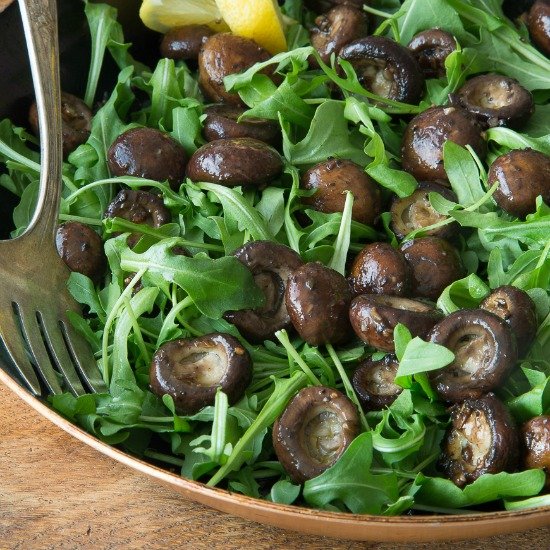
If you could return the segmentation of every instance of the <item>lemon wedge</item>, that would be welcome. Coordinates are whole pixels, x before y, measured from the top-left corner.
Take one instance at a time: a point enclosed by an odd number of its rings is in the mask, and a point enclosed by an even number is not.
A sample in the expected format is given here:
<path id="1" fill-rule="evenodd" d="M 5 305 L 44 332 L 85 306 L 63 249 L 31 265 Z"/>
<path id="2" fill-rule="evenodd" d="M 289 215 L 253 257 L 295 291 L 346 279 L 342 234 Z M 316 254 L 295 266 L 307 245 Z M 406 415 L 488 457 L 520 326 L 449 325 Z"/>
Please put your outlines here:
<path id="1" fill-rule="evenodd" d="M 223 19 L 233 33 L 253 40 L 272 54 L 287 50 L 287 44 L 283 29 L 283 18 L 276 0 L 216 0 L 217 6 Z"/>
<path id="2" fill-rule="evenodd" d="M 140 10 L 140 17 L 145 25 L 149 28 L 158 32 L 165 33 L 172 28 L 185 25 L 199 24 L 203 24 L 207 25 L 216 31 L 226 31 L 230 29 L 223 20 L 219 9 L 215 0 L 143 0 Z"/>

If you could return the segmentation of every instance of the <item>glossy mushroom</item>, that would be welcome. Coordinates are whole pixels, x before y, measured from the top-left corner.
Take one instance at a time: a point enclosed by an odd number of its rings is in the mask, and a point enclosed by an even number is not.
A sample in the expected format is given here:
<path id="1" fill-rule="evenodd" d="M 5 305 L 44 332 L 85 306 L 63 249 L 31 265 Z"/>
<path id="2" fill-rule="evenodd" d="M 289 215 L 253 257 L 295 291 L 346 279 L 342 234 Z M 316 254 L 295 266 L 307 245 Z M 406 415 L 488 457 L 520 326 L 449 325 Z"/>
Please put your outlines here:
<path id="1" fill-rule="evenodd" d="M 192 60 L 196 61 L 202 46 L 214 32 L 211 28 L 206 25 L 185 25 L 170 29 L 163 37 L 160 47 L 160 52 L 163 57 L 179 60 L 187 61 Z"/>
<path id="2" fill-rule="evenodd" d="M 531 149 L 515 149 L 497 158 L 491 165 L 488 175 L 488 186 L 490 187 L 498 181 L 499 185 L 492 197 L 502 209 L 512 215 L 522 218 L 536 210 L 536 197 L 541 195 L 546 204 L 550 204 L 550 156 Z"/>
<path id="3" fill-rule="evenodd" d="M 396 101 L 413 104 L 418 103 L 422 95 L 424 87 L 424 78 L 416 61 L 408 49 L 391 39 L 380 36 L 368 36 L 349 43 L 340 50 L 339 58 L 351 63 L 355 70 L 360 83 L 368 90 L 381 97 Z"/>
<path id="4" fill-rule="evenodd" d="M 550 57 L 550 2 L 547 0 L 537 0 L 532 6 L 528 14 L 527 22 L 530 35 L 532 40 L 536 45 L 546 56 Z"/>
<path id="5" fill-rule="evenodd" d="M 335 463 L 359 433 L 359 420 L 357 408 L 348 398 L 336 389 L 320 386 L 313 386 L 302 389 L 290 402 L 282 414 L 275 422 L 272 433 L 274 449 L 278 459 L 294 483 L 300 484 L 319 475 Z"/>
<path id="6" fill-rule="evenodd" d="M 445 367 L 430 373 L 433 385 L 442 399 L 451 402 L 459 402 L 468 398 L 478 398 L 484 393 L 498 389 L 509 375 L 517 359 L 516 345 L 509 327 L 497 316 L 482 309 L 470 309 L 453 312 L 435 325 L 428 336 L 429 340 L 445 347 L 454 353 L 455 357 L 452 363 Z"/>
<path id="7" fill-rule="evenodd" d="M 432 28 L 416 34 L 407 46 L 412 53 L 426 78 L 436 78 L 446 76 L 445 60 L 457 47 L 455 38 L 449 32 L 436 28 Z"/>
<path id="8" fill-rule="evenodd" d="M 382 359 L 376 361 L 368 359 L 360 363 L 356 370 L 354 371 L 352 379 L 352 384 L 356 394 L 364 410 L 380 410 L 390 405 L 399 396 L 403 388 L 394 383 L 399 363 L 394 355 L 388 354 Z"/>
<path id="9" fill-rule="evenodd" d="M 451 424 L 447 430 L 442 446 L 442 453 L 438 465 L 445 475 L 459 487 L 463 487 L 486 473 L 494 474 L 504 471 L 512 472 L 518 464 L 518 447 L 519 439 L 516 427 L 507 408 L 491 393 L 476 399 L 469 399 L 451 408 Z"/>
<path id="10" fill-rule="evenodd" d="M 546 477 L 546 488 L 550 489 L 550 415 L 543 415 L 532 418 L 523 425 L 521 432 L 524 450 L 523 462 L 526 469 L 541 468 L 545 471 Z"/>
<path id="11" fill-rule="evenodd" d="M 150 387 L 154 394 L 161 396 L 167 394 L 173 398 L 176 409 L 179 414 L 191 415 L 197 412 L 206 405 L 213 405 L 216 393 L 219 387 L 227 396 L 230 404 L 236 403 L 243 395 L 252 377 L 252 362 L 249 354 L 236 338 L 224 333 L 212 333 L 197 338 L 172 340 L 160 346 L 153 356 L 150 371 Z"/>
<path id="12" fill-rule="evenodd" d="M 238 328 L 241 334 L 251 342 L 260 343 L 267 339 L 272 339 L 276 331 L 290 327 L 291 323 L 285 302 L 285 293 L 287 280 L 291 272 L 301 266 L 303 262 L 298 254 L 287 246 L 270 241 L 253 241 L 246 244 L 234 252 L 235 257 L 252 272 L 256 285 L 262 290 L 265 297 L 265 302 L 263 306 L 254 310 L 243 310 L 228 312 L 224 317 Z"/>

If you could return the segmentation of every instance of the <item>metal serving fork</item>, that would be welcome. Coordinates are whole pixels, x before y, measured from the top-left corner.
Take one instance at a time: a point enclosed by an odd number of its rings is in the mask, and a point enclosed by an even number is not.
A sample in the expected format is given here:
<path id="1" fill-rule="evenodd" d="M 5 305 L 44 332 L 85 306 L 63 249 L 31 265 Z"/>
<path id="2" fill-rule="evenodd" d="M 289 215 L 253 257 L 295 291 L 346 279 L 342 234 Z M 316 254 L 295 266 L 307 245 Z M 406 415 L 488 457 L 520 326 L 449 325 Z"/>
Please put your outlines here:
<path id="1" fill-rule="evenodd" d="M 104 391 L 105 387 L 93 355 L 87 343 L 73 328 L 65 313 L 69 310 L 78 311 L 78 306 L 70 296 L 66 287 L 69 271 L 57 253 L 54 242 L 61 191 L 62 177 L 61 98 L 60 94 L 57 17 L 56 0 L 19 0 L 19 4 L 28 48 L 39 117 L 41 152 L 41 171 L 37 206 L 27 231 L 16 239 L 0 242 L 0 337 L 21 381 L 36 395 L 53 394 L 67 390 L 77 395 L 92 391 Z"/>

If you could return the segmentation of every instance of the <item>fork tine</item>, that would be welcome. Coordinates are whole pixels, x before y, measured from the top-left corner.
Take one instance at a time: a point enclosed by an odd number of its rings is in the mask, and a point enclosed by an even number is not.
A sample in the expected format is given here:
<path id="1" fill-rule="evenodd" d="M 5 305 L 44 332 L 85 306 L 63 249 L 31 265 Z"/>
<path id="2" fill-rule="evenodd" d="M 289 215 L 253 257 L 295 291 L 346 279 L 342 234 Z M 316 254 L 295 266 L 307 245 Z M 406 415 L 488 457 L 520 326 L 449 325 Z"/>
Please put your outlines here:
<path id="1" fill-rule="evenodd" d="M 12 362 L 21 378 L 34 395 L 38 396 L 42 394 L 42 390 L 34 369 L 29 360 L 23 345 L 22 336 L 13 314 L 11 305 L 5 308 L 0 325 L 0 337 Z"/>
<path id="2" fill-rule="evenodd" d="M 82 377 L 93 392 L 102 393 L 109 391 L 103 379 L 92 351 L 89 345 L 81 335 L 77 333 L 69 320 L 64 319 L 61 323 L 63 333 L 65 337 L 66 343 L 75 363 L 80 371 Z"/>
<path id="3" fill-rule="evenodd" d="M 71 357 L 68 352 L 58 320 L 51 314 L 46 314 L 42 311 L 38 313 L 39 321 L 43 331 L 44 338 L 55 361 L 59 369 L 62 373 L 68 389 L 76 396 L 86 393 L 78 376 Z"/>

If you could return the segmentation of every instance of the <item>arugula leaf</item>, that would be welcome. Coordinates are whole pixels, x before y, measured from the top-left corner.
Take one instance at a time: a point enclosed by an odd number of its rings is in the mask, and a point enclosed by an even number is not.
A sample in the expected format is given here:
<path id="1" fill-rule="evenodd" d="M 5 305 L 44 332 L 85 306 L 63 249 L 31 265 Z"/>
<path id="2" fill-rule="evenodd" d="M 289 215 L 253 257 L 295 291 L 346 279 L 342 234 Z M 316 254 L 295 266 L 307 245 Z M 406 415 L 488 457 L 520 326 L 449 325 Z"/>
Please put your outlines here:
<path id="1" fill-rule="evenodd" d="M 453 352 L 438 344 L 431 342 L 426 342 L 418 337 L 414 337 L 406 346 L 396 374 L 396 379 L 400 377 L 408 376 L 419 373 L 428 372 L 442 368 L 453 362 L 455 357 Z"/>

